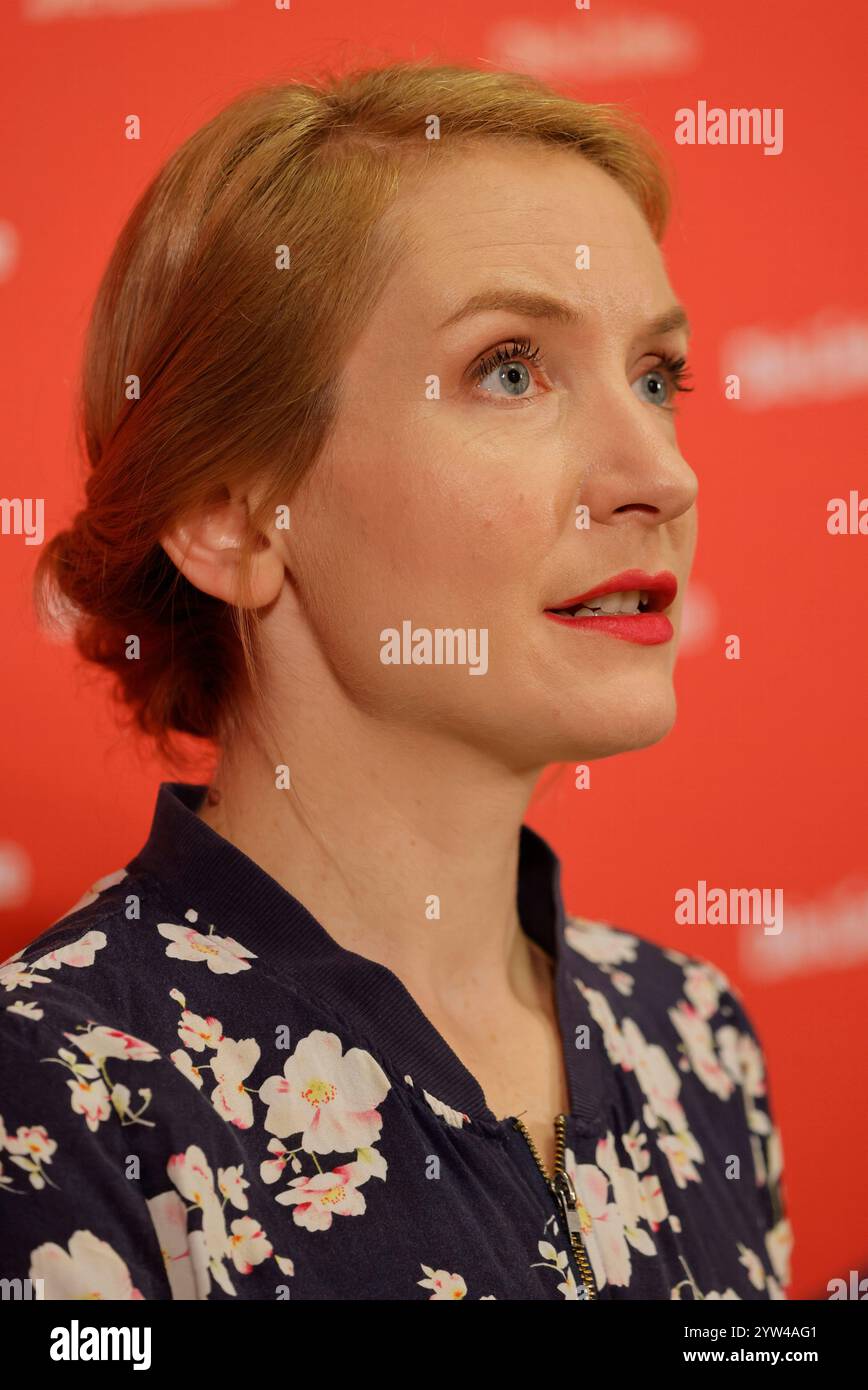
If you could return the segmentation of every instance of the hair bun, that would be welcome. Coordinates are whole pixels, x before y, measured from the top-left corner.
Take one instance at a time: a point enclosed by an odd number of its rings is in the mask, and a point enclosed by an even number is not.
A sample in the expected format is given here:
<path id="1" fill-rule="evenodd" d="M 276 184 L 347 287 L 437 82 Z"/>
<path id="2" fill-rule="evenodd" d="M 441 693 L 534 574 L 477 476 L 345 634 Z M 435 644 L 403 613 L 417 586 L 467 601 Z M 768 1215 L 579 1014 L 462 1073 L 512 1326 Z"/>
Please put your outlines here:
<path id="1" fill-rule="evenodd" d="M 80 521 L 84 513 L 79 513 L 70 527 L 55 534 L 44 546 L 36 570 L 35 600 L 40 622 L 50 639 L 67 642 L 74 637 L 84 613 L 77 594 L 76 575 L 80 576 L 85 527 Z"/>

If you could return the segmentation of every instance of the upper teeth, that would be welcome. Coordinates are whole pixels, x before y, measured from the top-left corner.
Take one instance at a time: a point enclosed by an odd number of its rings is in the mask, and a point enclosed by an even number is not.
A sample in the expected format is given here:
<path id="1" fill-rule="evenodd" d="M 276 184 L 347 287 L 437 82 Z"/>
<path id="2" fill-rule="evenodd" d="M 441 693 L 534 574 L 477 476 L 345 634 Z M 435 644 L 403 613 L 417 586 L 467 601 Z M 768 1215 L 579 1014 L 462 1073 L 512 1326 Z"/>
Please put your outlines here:
<path id="1" fill-rule="evenodd" d="M 641 606 L 647 608 L 649 592 L 632 590 L 599 595 L 570 611 L 573 616 L 595 616 L 599 614 L 636 614 Z"/>

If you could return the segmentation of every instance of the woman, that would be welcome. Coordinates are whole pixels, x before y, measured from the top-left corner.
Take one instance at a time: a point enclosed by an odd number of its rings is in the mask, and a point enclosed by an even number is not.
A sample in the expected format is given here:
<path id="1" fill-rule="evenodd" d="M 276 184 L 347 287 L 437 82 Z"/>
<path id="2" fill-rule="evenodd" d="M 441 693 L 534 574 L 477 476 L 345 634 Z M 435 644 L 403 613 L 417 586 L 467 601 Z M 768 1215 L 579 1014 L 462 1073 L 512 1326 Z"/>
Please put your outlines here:
<path id="1" fill-rule="evenodd" d="M 697 480 L 676 444 L 674 400 L 684 385 L 687 324 L 660 257 L 667 188 L 645 137 L 615 110 L 573 102 L 515 74 L 402 64 L 325 83 L 264 88 L 241 98 L 187 141 L 157 178 L 127 223 L 98 294 L 84 367 L 84 432 L 91 469 L 85 509 L 45 550 L 38 576 L 43 613 L 69 602 L 81 653 L 113 671 L 138 726 L 167 751 L 178 732 L 213 741 L 221 754 L 211 784 L 162 783 L 146 846 L 3 968 L 17 1001 L 3 1016 L 2 1110 L 8 1155 L 3 1270 L 44 1280 L 45 1297 L 382 1299 L 785 1298 L 790 1238 L 761 1050 L 736 993 L 716 966 L 564 911 L 556 854 L 522 819 L 540 775 L 550 763 L 600 758 L 655 743 L 672 727 L 674 655 L 695 540 Z"/>

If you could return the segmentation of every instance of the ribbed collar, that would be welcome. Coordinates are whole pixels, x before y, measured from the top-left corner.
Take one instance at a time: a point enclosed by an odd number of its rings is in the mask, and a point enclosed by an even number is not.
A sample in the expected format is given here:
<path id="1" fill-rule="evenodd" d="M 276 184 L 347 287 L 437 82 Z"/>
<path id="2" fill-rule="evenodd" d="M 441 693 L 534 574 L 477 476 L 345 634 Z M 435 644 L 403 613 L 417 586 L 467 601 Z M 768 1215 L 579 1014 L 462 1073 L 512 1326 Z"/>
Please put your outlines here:
<path id="1" fill-rule="evenodd" d="M 487 1106 L 482 1088 L 393 972 L 381 964 L 342 947 L 292 894 L 196 814 L 208 788 L 202 784 L 166 782 L 160 784 L 148 840 L 126 867 L 129 873 L 144 872 L 158 882 L 164 899 L 181 916 L 191 908 L 221 936 L 232 937 L 269 963 L 272 972 L 290 978 L 298 989 L 334 1008 L 336 1014 L 374 1044 L 400 1075 L 411 1075 L 414 1084 L 483 1127 L 504 1125 Z M 556 960 L 557 1004 L 571 1097 L 571 1113 L 581 1128 L 590 1129 L 601 1111 L 606 1083 L 599 1046 L 580 1051 L 574 1044 L 576 1024 L 590 1021 L 583 1001 L 570 977 L 558 857 L 539 834 L 523 823 L 520 834 L 517 904 L 523 930 Z"/>

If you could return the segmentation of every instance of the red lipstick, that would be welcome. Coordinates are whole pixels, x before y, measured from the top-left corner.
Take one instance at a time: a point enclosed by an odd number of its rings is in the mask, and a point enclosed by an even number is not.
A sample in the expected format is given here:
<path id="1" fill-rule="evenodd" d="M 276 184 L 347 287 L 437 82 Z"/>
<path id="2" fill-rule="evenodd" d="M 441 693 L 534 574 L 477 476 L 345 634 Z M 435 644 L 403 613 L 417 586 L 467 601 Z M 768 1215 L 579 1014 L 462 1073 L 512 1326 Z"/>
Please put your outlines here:
<path id="1" fill-rule="evenodd" d="M 655 575 L 636 569 L 622 572 L 579 595 L 575 595 L 545 609 L 545 615 L 561 625 L 582 630 L 593 630 L 644 645 L 659 644 L 670 640 L 673 635 L 672 625 L 664 611 L 674 600 L 677 590 L 677 580 L 671 572 L 663 571 Z M 635 590 L 647 592 L 647 606 L 632 614 L 599 613 L 595 615 L 572 616 L 560 610 L 573 610 L 581 606 L 593 606 L 593 600 L 607 594 Z"/>

